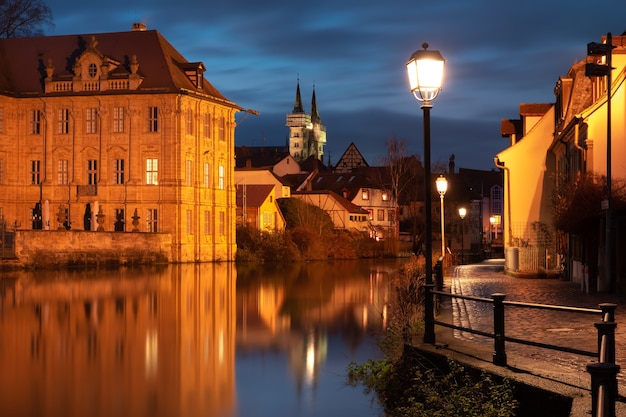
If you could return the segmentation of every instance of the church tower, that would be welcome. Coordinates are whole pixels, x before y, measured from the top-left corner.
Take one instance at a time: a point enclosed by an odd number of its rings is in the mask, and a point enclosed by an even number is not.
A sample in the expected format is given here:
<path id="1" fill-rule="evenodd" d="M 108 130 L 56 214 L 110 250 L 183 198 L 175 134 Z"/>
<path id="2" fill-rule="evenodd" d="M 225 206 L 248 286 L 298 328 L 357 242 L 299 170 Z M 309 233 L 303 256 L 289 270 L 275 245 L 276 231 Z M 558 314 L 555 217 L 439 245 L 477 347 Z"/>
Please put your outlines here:
<path id="1" fill-rule="evenodd" d="M 317 106 L 316 99 L 315 89 L 313 89 L 311 108 L 310 114 L 305 113 L 302 104 L 299 82 L 298 79 L 294 107 L 291 113 L 287 115 L 286 122 L 286 126 L 289 127 L 289 152 L 299 163 L 312 156 L 319 160 L 323 161 L 324 148 L 326 141 L 326 129 L 321 120 Z"/>

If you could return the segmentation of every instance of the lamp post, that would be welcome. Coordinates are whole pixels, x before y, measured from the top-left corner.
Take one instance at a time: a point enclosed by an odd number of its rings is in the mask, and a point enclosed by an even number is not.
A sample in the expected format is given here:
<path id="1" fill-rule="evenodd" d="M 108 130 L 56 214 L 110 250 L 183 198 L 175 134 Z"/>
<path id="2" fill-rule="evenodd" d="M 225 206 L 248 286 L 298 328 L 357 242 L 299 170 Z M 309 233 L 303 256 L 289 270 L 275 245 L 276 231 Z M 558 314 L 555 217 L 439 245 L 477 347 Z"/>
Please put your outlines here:
<path id="1" fill-rule="evenodd" d="M 612 49 L 614 49 L 612 38 L 612 34 L 607 32 L 606 43 L 598 43 L 592 42 L 587 44 L 587 55 L 599 59 L 604 60 L 604 63 L 587 63 L 585 67 L 585 75 L 590 77 L 607 76 L 606 86 L 607 94 L 607 127 L 606 150 L 606 197 L 602 202 L 602 209 L 605 210 L 605 257 L 604 261 L 605 265 L 604 272 L 604 288 L 600 288 L 601 284 L 598 281 L 598 290 L 609 289 L 613 291 L 614 284 L 612 276 L 612 254 L 613 250 L 612 223 L 612 164 L 611 123 L 612 69 Z"/>
<path id="2" fill-rule="evenodd" d="M 493 245 L 493 233 L 494 225 L 496 220 L 495 216 L 491 216 L 489 219 L 490 223 L 489 234 L 489 250 L 490 256 L 491 258 L 491 254 Z"/>
<path id="3" fill-rule="evenodd" d="M 406 65 L 411 92 L 418 101 L 422 102 L 422 108 L 424 116 L 424 166 L 425 184 L 424 189 L 425 221 L 425 269 L 427 286 L 433 287 L 432 264 L 432 225 L 431 188 L 430 177 L 431 173 L 430 156 L 430 110 L 432 106 L 431 102 L 436 98 L 442 86 L 444 63 L 444 59 L 438 51 L 428 50 L 428 43 L 422 44 L 423 50 L 418 50 L 413 53 Z M 432 294 L 429 290 L 425 301 L 424 314 L 425 327 L 423 339 L 425 343 L 434 343 L 435 339 L 434 328 L 434 306 Z"/>
<path id="4" fill-rule="evenodd" d="M 445 255 L 445 224 L 444 201 L 444 197 L 447 190 L 447 182 L 446 178 L 441 174 L 436 180 L 436 187 L 438 192 L 440 196 L 440 207 L 441 229 L 441 252 L 442 262 Z"/>
<path id="5" fill-rule="evenodd" d="M 458 210 L 459 215 L 461 219 L 461 264 L 464 264 L 464 219 L 467 213 L 467 211 L 465 207 L 460 207 Z"/>

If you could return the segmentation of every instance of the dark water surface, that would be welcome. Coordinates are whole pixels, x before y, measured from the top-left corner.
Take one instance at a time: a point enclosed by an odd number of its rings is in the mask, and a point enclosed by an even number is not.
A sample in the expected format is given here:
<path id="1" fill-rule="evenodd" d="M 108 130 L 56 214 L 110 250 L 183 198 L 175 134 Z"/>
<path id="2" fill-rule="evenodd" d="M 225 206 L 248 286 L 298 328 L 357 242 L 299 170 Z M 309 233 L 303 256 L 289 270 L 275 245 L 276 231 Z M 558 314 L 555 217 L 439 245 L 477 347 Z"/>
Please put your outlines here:
<path id="1" fill-rule="evenodd" d="M 351 361 L 360 362 L 381 356 L 377 346 L 377 333 L 385 327 L 392 280 L 399 263 L 387 261 L 346 261 L 329 263 L 310 263 L 258 268 L 221 264 L 178 265 L 133 269 L 84 271 L 13 272 L 0 274 L 0 417 L 68 416 L 225 417 L 313 416 L 336 417 L 382 415 L 379 406 L 360 388 L 346 385 L 346 367 Z"/>

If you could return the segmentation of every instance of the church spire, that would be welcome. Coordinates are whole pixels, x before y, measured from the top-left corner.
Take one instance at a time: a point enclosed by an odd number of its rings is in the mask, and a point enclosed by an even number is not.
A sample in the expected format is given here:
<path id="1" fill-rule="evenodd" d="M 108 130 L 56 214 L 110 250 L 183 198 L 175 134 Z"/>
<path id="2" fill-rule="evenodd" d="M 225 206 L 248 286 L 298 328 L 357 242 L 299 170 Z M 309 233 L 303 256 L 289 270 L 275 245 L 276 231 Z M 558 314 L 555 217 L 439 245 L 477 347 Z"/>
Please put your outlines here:
<path id="1" fill-rule="evenodd" d="M 313 86 L 313 90 L 311 108 L 311 115 L 310 113 L 312 123 L 321 123 L 321 118 L 320 118 L 318 110 L 316 101 L 315 86 Z"/>
<path id="2" fill-rule="evenodd" d="M 302 105 L 301 95 L 300 90 L 299 82 L 299 78 L 298 77 L 296 96 L 294 106 L 292 113 L 304 113 L 304 109 Z"/>

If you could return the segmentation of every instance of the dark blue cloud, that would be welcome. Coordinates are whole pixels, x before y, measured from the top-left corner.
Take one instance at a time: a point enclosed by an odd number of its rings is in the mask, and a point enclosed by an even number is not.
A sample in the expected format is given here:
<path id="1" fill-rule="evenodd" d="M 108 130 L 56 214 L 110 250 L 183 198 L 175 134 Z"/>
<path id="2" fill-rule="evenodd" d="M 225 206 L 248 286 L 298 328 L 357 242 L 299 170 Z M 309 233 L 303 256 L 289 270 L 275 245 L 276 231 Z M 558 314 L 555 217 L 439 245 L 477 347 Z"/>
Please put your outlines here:
<path id="1" fill-rule="evenodd" d="M 190 61 L 203 61 L 207 67 L 206 78 L 227 97 L 243 107 L 259 110 L 261 115 L 247 117 L 236 130 L 237 143 L 258 144 L 262 141 L 283 144 L 286 136 L 285 115 L 292 110 L 296 84 L 299 78 L 305 103 L 309 103 L 313 85 L 316 90 L 318 106 L 328 134 L 328 152 L 337 159 L 353 141 L 371 163 L 384 153 L 384 140 L 392 136 L 406 139 L 410 151 L 422 154 L 421 113 L 419 105 L 408 92 L 404 65 L 409 56 L 426 41 L 447 59 L 444 89 L 433 107 L 433 160 L 447 160 L 450 153 L 455 153 L 457 166 L 491 170 L 493 156 L 508 145 L 499 133 L 500 119 L 519 117 L 519 104 L 554 102 L 553 89 L 559 76 L 565 74 L 573 63 L 585 57 L 587 42 L 597 41 L 609 31 L 620 35 L 626 28 L 626 7 L 623 0 L 605 0 L 600 7 L 584 0 L 558 1 L 446 0 L 436 1 L 414 0 L 319 0 L 311 2 L 241 0 L 237 2 L 182 0 L 84 2 L 67 0 L 50 5 L 56 27 L 52 34 L 92 33 L 129 30 L 133 22 L 140 21 L 159 31 Z"/>

